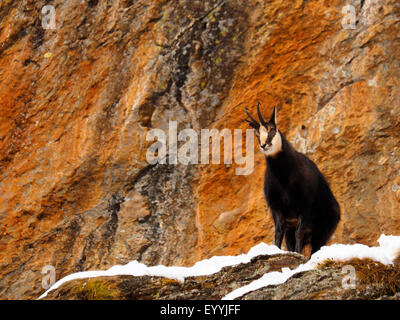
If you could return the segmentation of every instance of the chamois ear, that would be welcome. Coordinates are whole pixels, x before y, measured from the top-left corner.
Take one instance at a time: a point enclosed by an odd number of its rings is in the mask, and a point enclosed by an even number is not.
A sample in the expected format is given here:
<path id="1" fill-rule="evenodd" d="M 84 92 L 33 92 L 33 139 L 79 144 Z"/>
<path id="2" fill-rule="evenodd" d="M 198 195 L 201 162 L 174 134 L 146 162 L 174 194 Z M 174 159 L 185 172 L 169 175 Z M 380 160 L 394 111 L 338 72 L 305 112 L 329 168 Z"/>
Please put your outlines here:
<path id="1" fill-rule="evenodd" d="M 272 114 L 269 122 L 275 125 L 276 127 L 277 125 L 277 109 L 275 105 L 273 111 L 273 113 Z"/>

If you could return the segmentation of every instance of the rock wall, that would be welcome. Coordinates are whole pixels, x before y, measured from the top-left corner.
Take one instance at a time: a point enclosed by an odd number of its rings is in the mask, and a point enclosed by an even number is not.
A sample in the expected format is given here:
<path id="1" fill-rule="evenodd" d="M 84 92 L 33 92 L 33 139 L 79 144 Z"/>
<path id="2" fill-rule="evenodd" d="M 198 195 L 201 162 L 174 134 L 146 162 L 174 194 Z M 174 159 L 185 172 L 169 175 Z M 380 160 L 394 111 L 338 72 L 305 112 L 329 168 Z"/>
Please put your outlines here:
<path id="1" fill-rule="evenodd" d="M 0 298 L 25 299 L 41 294 L 42 267 L 53 264 L 58 279 L 72 272 L 109 267 L 135 259 L 148 264 L 189 265 L 208 256 L 243 253 L 260 241 L 271 242 L 275 230 L 262 195 L 264 159 L 255 146 L 255 170 L 249 175 L 235 175 L 236 165 L 148 165 L 146 152 L 151 142 L 145 139 L 152 127 L 167 130 L 169 121 L 176 120 L 179 128 L 246 129 L 243 109 L 246 105 L 253 113 L 258 100 L 267 116 L 277 104 L 279 128 L 297 147 L 316 162 L 329 181 L 342 209 L 342 220 L 331 241 L 347 243 L 357 242 L 373 245 L 381 233 L 400 234 L 400 148 L 400 97 L 399 93 L 400 59 L 400 5 L 396 0 L 310 1 L 244 1 L 228 0 L 212 1 L 120 0 L 60 1 L 5 0 L 0 6 Z M 42 28 L 44 5 L 53 5 L 56 13 L 56 29 Z M 342 8 L 353 4 L 356 19 L 354 29 L 348 29 Z"/>

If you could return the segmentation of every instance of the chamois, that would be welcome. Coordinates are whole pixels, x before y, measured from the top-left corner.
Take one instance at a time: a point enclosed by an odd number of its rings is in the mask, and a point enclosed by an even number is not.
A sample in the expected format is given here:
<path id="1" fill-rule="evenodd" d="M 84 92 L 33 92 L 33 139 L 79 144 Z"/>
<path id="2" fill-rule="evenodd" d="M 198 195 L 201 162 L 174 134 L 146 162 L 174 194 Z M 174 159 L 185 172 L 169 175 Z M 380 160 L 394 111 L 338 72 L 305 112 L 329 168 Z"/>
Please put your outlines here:
<path id="1" fill-rule="evenodd" d="M 275 245 L 281 248 L 282 241 L 285 236 L 287 250 L 301 253 L 306 244 L 311 244 L 311 254 L 319 250 L 331 237 L 340 219 L 340 207 L 331 191 L 328 183 L 313 161 L 303 154 L 294 149 L 277 127 L 277 110 L 275 106 L 272 115 L 268 122 L 263 121 L 258 102 L 257 111 L 260 123 L 251 116 L 247 108 L 244 109 L 249 119 L 245 119 L 255 130 L 259 146 L 265 156 L 267 165 L 264 182 L 264 192 L 266 200 L 271 211 L 275 226 Z"/>

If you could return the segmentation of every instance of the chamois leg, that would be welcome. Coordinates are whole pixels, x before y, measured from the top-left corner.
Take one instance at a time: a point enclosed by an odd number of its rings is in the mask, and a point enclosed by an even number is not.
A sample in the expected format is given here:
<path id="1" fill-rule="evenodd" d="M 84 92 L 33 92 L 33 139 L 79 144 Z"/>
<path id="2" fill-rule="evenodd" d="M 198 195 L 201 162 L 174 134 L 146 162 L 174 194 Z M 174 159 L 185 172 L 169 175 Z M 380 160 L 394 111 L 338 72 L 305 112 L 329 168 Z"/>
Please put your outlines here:
<path id="1" fill-rule="evenodd" d="M 311 244 L 312 246 L 312 250 L 311 254 L 312 254 L 318 251 L 321 247 L 325 245 L 333 233 L 334 229 L 334 228 L 331 227 L 330 229 L 326 230 L 321 227 L 320 228 L 318 231 L 314 231 L 312 238 Z"/>
<path id="2" fill-rule="evenodd" d="M 321 247 L 325 245 L 331 234 L 330 233 L 326 234 L 318 234 L 316 231 L 315 234 L 313 234 L 311 242 L 312 249 L 311 254 L 312 254 L 318 251 Z"/>
<path id="3" fill-rule="evenodd" d="M 279 224 L 275 226 L 275 245 L 279 248 L 281 248 L 281 246 L 285 231 L 284 229 L 284 225 Z"/>
<path id="4" fill-rule="evenodd" d="M 283 215 L 278 214 L 274 213 L 276 214 L 273 214 L 275 225 L 275 245 L 279 248 L 281 248 L 282 241 L 285 233 L 285 222 L 282 216 Z"/>
<path id="5" fill-rule="evenodd" d="M 325 243 L 321 242 L 314 241 L 313 240 L 312 245 L 311 255 L 318 251 L 324 244 Z"/>
<path id="6" fill-rule="evenodd" d="M 295 233 L 295 229 L 287 229 L 285 235 L 285 239 L 287 250 L 292 252 L 295 251 L 296 240 Z"/>
<path id="7" fill-rule="evenodd" d="M 298 221 L 298 224 L 296 228 L 295 235 L 296 241 L 295 250 L 296 252 L 301 254 L 305 244 L 305 236 L 306 236 L 305 224 L 301 216 Z"/>

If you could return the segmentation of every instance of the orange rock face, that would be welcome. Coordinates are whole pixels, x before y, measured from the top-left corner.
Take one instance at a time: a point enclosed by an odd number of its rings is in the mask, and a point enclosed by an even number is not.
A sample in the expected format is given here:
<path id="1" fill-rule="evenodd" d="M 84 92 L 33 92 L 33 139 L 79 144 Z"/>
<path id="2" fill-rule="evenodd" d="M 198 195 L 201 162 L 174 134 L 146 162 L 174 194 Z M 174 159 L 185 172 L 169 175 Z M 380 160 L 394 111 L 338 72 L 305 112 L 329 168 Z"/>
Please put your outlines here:
<path id="1" fill-rule="evenodd" d="M 43 28 L 41 11 L 46 1 L 2 1 L 0 8 L 0 298 L 34 299 L 43 292 L 41 271 L 45 265 L 54 265 L 57 279 L 73 272 L 109 267 L 136 259 L 148 264 L 189 265 L 208 256 L 244 253 L 259 241 L 272 242 L 274 227 L 262 193 L 265 161 L 255 144 L 255 170 L 249 175 L 235 175 L 238 164 L 149 165 L 145 155 L 153 141 L 146 141 L 147 133 L 154 128 L 168 130 L 168 121 L 177 121 L 179 129 L 247 129 L 243 108 L 247 106 L 254 115 L 257 101 L 262 103 L 264 113 L 269 116 L 273 105 L 278 105 L 278 121 L 280 129 L 298 150 L 308 154 L 326 176 L 341 207 L 343 219 L 330 242 L 374 244 L 381 233 L 400 235 L 400 95 L 399 34 L 400 7 L 396 0 L 364 1 L 354 4 L 354 29 L 348 28 L 352 18 L 342 11 L 346 1 L 192 1 L 105 1 L 54 1 L 56 27 L 52 30 Z"/>
<path id="2" fill-rule="evenodd" d="M 343 29 L 341 22 L 343 16 L 340 10 L 342 3 L 336 1 L 336 6 L 324 7 L 322 3 L 305 5 L 299 14 L 299 7 L 276 2 L 254 12 L 254 28 L 263 28 L 263 32 L 250 31 L 246 51 L 250 53 L 246 67 L 238 69 L 231 88 L 228 102 L 223 107 L 227 116 L 216 123 L 216 127 L 246 127 L 241 124 L 244 106 L 252 106 L 254 116 L 256 101 L 263 102 L 266 115 L 270 115 L 274 104 L 279 106 L 278 121 L 281 130 L 298 150 L 308 155 L 319 167 L 326 176 L 341 206 L 342 216 L 341 222 L 331 241 L 346 243 L 358 242 L 373 245 L 381 233 L 399 234 L 399 194 L 398 190 L 400 161 L 399 156 L 399 67 L 396 53 L 400 44 L 395 35 L 398 30 L 399 7 L 393 3 L 356 7 L 360 26 L 353 30 Z M 257 241 L 272 241 L 274 234 L 273 222 L 270 215 L 265 215 L 266 209 L 262 192 L 263 175 L 265 170 L 265 161 L 261 154 L 257 153 L 254 173 L 248 176 L 235 176 L 224 168 L 212 168 L 202 171 L 199 189 L 199 243 L 201 252 L 213 253 L 246 251 Z M 221 231 L 221 222 L 225 228 Z"/>

